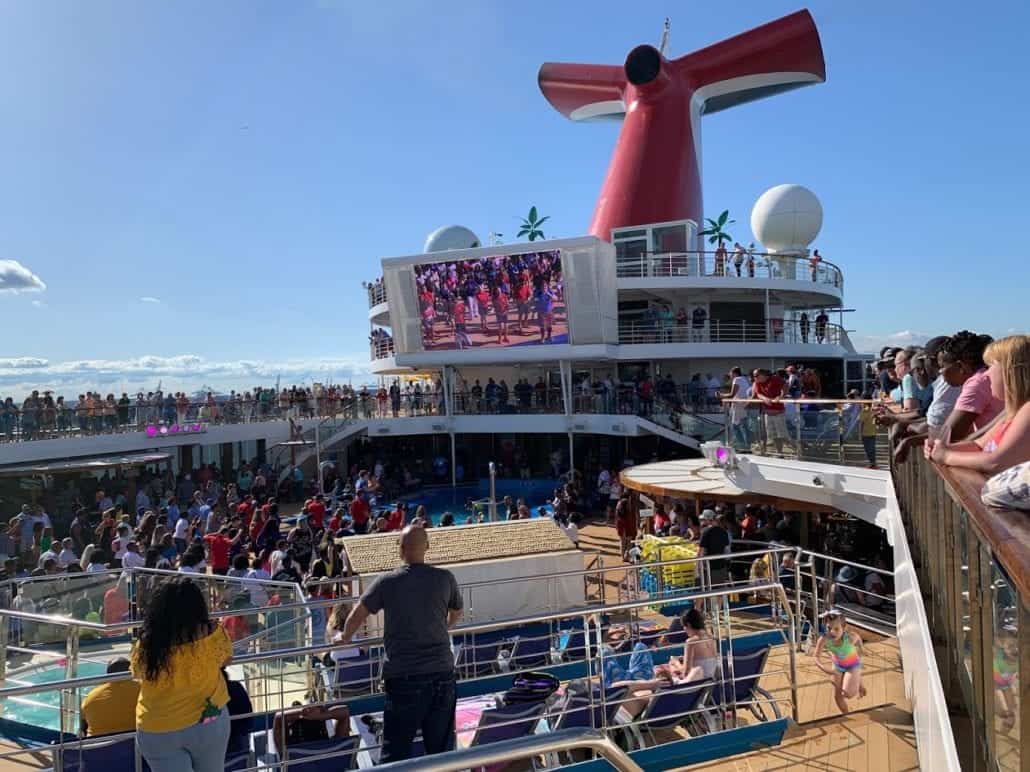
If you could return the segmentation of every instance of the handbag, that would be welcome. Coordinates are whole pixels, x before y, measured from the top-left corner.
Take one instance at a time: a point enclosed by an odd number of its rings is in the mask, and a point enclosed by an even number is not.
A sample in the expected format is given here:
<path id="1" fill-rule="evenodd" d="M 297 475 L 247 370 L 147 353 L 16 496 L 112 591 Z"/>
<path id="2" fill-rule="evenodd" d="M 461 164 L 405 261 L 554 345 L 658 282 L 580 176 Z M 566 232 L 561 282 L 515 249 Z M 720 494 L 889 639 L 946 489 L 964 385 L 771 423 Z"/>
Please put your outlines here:
<path id="1" fill-rule="evenodd" d="M 1025 462 L 1009 468 L 989 478 L 981 490 L 981 498 L 984 504 L 988 506 L 1011 509 L 1030 510 L 1030 462 Z"/>

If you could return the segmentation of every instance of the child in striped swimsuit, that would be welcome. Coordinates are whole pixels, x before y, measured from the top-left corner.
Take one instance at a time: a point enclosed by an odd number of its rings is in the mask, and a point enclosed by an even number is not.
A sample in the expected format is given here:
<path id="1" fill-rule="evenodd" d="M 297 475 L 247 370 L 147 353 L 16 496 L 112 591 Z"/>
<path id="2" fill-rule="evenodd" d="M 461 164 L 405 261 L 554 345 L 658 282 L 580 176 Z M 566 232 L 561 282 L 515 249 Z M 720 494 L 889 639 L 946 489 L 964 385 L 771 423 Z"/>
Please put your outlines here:
<path id="1" fill-rule="evenodd" d="M 818 667 L 831 676 L 835 691 L 834 699 L 842 714 L 848 712 L 847 699 L 865 696 L 866 691 L 861 682 L 862 668 L 860 656 L 862 649 L 862 641 L 858 635 L 848 630 L 847 623 L 843 613 L 833 609 L 823 616 L 824 624 L 824 633 L 819 639 L 812 654 Z M 828 652 L 832 663 L 832 667 L 825 664 L 820 658 L 824 650 Z"/>

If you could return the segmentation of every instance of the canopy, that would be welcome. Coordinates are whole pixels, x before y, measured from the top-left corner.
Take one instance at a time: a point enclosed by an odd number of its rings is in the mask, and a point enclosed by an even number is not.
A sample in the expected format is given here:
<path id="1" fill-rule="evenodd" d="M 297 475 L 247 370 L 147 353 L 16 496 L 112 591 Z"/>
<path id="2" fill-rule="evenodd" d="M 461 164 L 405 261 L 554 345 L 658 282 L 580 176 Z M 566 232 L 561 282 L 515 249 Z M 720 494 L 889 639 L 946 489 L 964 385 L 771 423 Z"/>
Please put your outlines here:
<path id="1" fill-rule="evenodd" d="M 59 461 L 4 467 L 0 467 L 0 477 L 21 477 L 35 475 L 50 475 L 99 471 L 119 467 L 133 467 L 168 461 L 172 456 L 168 453 L 136 453 L 134 454 L 124 454 L 94 458 L 70 459 Z"/>
<path id="2" fill-rule="evenodd" d="M 768 503 L 778 508 L 799 511 L 837 511 L 833 508 L 809 502 L 796 501 L 748 491 L 739 487 L 728 478 L 723 468 L 714 466 L 707 459 L 683 459 L 641 465 L 624 469 L 618 478 L 625 488 L 649 495 L 698 501 L 703 500 L 740 501 L 759 504 Z"/>

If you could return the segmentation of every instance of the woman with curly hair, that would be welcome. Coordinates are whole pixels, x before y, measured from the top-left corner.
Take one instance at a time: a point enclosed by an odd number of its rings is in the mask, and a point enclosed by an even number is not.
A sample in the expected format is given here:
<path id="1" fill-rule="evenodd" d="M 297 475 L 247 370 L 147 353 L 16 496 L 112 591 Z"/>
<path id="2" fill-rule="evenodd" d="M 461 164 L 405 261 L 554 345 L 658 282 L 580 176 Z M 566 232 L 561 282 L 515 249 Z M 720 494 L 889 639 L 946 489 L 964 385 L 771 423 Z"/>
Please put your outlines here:
<path id="1" fill-rule="evenodd" d="M 154 772 L 222 772 L 230 731 L 230 720 L 226 708 L 229 698 L 222 671 L 232 657 L 232 644 L 224 629 L 209 619 L 207 604 L 199 587 L 188 578 L 177 578 L 156 588 L 150 598 L 139 637 L 131 655 L 131 671 L 141 686 L 136 709 L 137 741 L 140 751 Z"/>

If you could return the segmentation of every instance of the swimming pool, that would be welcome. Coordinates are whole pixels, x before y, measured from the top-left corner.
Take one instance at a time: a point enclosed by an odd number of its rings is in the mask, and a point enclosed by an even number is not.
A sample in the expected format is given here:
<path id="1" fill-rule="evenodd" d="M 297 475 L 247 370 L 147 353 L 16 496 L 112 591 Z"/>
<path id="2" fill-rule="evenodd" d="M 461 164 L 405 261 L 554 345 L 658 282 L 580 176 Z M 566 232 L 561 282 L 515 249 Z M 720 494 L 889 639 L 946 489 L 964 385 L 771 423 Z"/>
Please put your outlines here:
<path id="1" fill-rule="evenodd" d="M 33 694 L 30 698 L 11 697 L 5 700 L 3 707 L 3 718 L 7 720 L 56 731 L 60 729 L 59 713 L 60 701 L 60 691 L 55 690 Z M 21 674 L 10 675 L 7 682 L 12 685 L 44 684 L 64 680 L 66 676 L 63 660 L 50 665 L 44 665 Z M 93 677 L 106 673 L 106 664 L 102 662 L 84 660 L 80 660 L 78 667 L 78 677 Z M 81 689 L 80 700 L 89 692 L 89 688 Z M 77 717 L 74 723 L 77 727 L 78 721 Z"/>
<path id="2" fill-rule="evenodd" d="M 489 480 L 481 480 L 477 483 L 463 484 L 453 488 L 449 486 L 426 489 L 404 497 L 412 516 L 419 505 L 424 505 L 435 525 L 446 511 L 454 515 L 456 524 L 463 524 L 472 513 L 466 509 L 466 502 L 470 499 L 475 501 L 489 498 Z M 511 496 L 513 500 L 523 499 L 530 508 L 533 517 L 538 516 L 539 507 L 543 507 L 549 517 L 553 511 L 550 502 L 557 482 L 549 479 L 521 480 L 505 479 L 496 481 L 495 490 L 499 508 L 499 517 L 506 520 L 506 514 L 500 509 L 504 496 Z"/>

